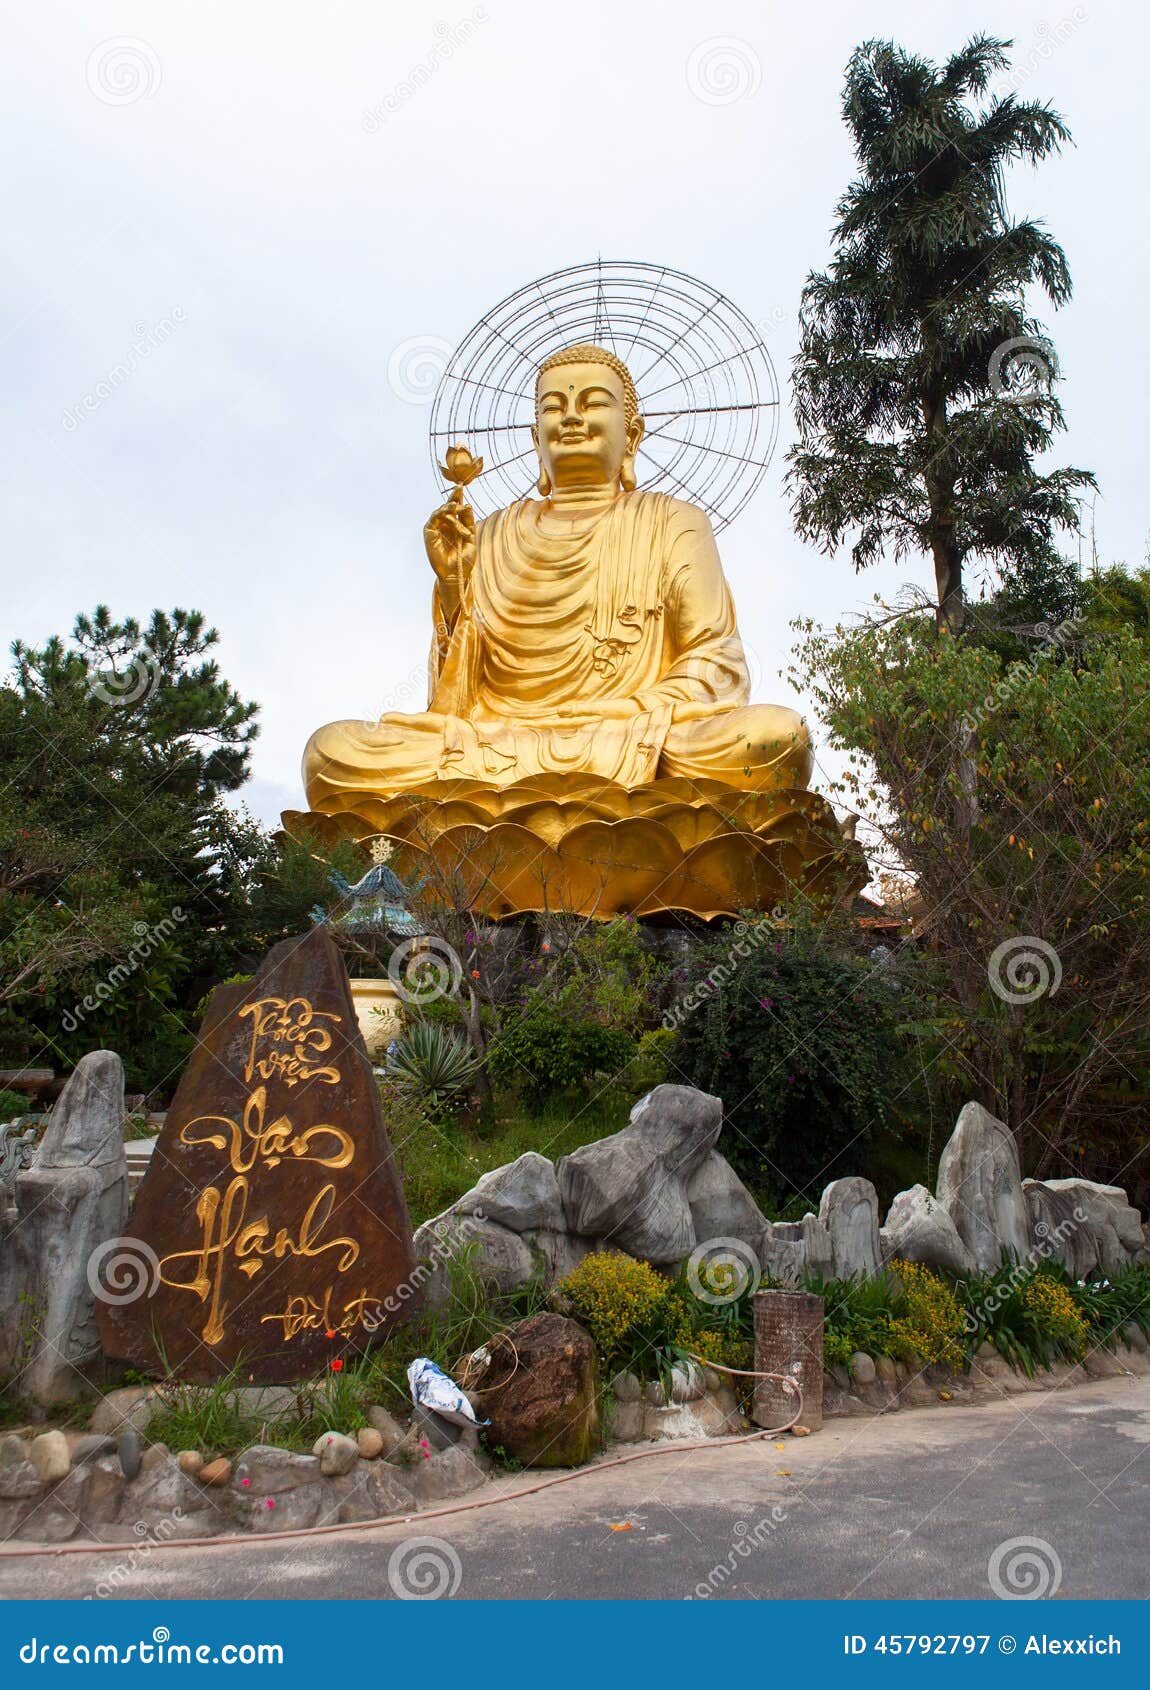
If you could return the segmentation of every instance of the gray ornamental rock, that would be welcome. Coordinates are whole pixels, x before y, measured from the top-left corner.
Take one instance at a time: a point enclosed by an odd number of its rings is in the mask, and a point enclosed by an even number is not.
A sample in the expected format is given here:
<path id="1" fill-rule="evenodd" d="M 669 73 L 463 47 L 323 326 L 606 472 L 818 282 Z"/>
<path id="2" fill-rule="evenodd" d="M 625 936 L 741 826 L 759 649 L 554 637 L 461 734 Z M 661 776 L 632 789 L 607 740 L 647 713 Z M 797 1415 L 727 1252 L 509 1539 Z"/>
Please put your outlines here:
<path id="1" fill-rule="evenodd" d="M 565 1228 L 564 1212 L 554 1165 L 549 1159 L 535 1151 L 528 1151 L 511 1163 L 489 1171 L 453 1207 L 459 1214 L 475 1214 L 518 1233 L 541 1229 L 561 1231 Z"/>
<path id="2" fill-rule="evenodd" d="M 1140 1212 L 1129 1204 L 1124 1189 L 1080 1179 L 1072 1178 L 1045 1181 L 1023 1180 L 1033 1250 L 1041 1256 L 1055 1256 L 1075 1277 L 1112 1276 L 1135 1260 L 1142 1248 L 1142 1225 Z"/>
<path id="3" fill-rule="evenodd" d="M 880 1237 L 882 1259 L 888 1263 L 896 1258 L 965 1277 L 974 1271 L 974 1260 L 960 1236 L 950 1215 L 924 1185 L 917 1184 L 893 1198 Z"/>
<path id="4" fill-rule="evenodd" d="M 827 1229 L 812 1212 L 796 1222 L 767 1222 L 759 1244 L 760 1266 L 769 1278 L 781 1284 L 798 1284 L 808 1273 L 830 1278 L 833 1270 L 833 1254 L 831 1238 Z"/>
<path id="5" fill-rule="evenodd" d="M 203 1509 L 206 1501 L 206 1491 L 192 1478 L 183 1472 L 175 1456 L 165 1450 L 159 1459 L 150 1459 L 155 1453 L 155 1446 L 147 1453 L 139 1475 L 126 1486 L 119 1517 L 120 1521 L 149 1523 L 155 1519 L 189 1514 Z"/>
<path id="6" fill-rule="evenodd" d="M 273 1446 L 257 1445 L 245 1450 L 238 1460 L 228 1489 L 231 1496 L 239 1504 L 245 1524 L 252 1530 L 294 1530 L 334 1522 L 338 1514 L 338 1499 L 330 1495 L 316 1457 L 295 1454 Z"/>
<path id="7" fill-rule="evenodd" d="M 468 1249 L 471 1266 L 487 1290 L 503 1295 L 532 1280 L 537 1270 L 537 1256 L 523 1238 L 509 1228 L 451 1209 L 423 1224 L 414 1234 L 413 1245 L 418 1264 L 412 1279 L 429 1309 L 445 1307 L 453 1295 L 449 1263 Z"/>
<path id="8" fill-rule="evenodd" d="M 406 1477 L 413 1486 L 420 1504 L 425 1505 L 467 1493 L 485 1482 L 490 1472 L 490 1461 L 479 1452 L 459 1443 L 417 1461 Z"/>
<path id="9" fill-rule="evenodd" d="M 522 1238 L 533 1252 L 537 1265 L 547 1284 L 551 1285 L 564 1278 L 590 1253 L 603 1247 L 601 1242 L 569 1233 L 547 1229 L 522 1233 Z"/>
<path id="10" fill-rule="evenodd" d="M 128 1425 L 141 1433 L 145 1433 L 152 1418 L 161 1411 L 162 1400 L 154 1388 L 146 1386 L 130 1386 L 111 1391 L 101 1398 L 95 1407 L 89 1421 L 89 1430 L 94 1433 L 117 1435 Z"/>
<path id="11" fill-rule="evenodd" d="M 818 1218 L 830 1237 L 833 1276 L 842 1279 L 871 1276 L 881 1270 L 878 1195 L 872 1182 L 853 1176 L 834 1181 L 823 1191 Z"/>
<path id="12" fill-rule="evenodd" d="M 414 1492 L 410 1484 L 392 1467 L 385 1463 L 373 1462 L 331 1481 L 331 1490 L 338 1504 L 337 1519 L 342 1524 L 375 1519 L 412 1512 L 417 1506 Z"/>
<path id="13" fill-rule="evenodd" d="M 27 1458 L 24 1442 L 19 1436 L 13 1433 L 8 1433 L 0 1441 L 0 1469 L 12 1467 L 22 1464 Z"/>
<path id="14" fill-rule="evenodd" d="M 734 1238 L 744 1241 L 757 1251 L 767 1221 L 750 1193 L 723 1156 L 712 1150 L 692 1176 L 686 1187 L 686 1195 L 697 1242 L 701 1244 L 717 1238 Z"/>
<path id="15" fill-rule="evenodd" d="M 14 1535 L 23 1540 L 50 1543 L 64 1542 L 74 1537 L 80 1528 L 91 1478 L 91 1468 L 83 1467 L 71 1471 L 59 1482 L 46 1489 L 43 1495 L 31 1506 Z"/>
<path id="16" fill-rule="evenodd" d="M 359 1454 L 357 1440 L 346 1435 L 331 1430 L 321 1435 L 313 1447 L 313 1454 L 318 1457 L 321 1473 L 328 1477 L 337 1477 L 348 1473 L 358 1460 Z"/>
<path id="17" fill-rule="evenodd" d="M 117 1448 L 119 1467 L 124 1477 L 129 1481 L 134 1480 L 140 1471 L 142 1460 L 141 1438 L 139 1432 L 130 1424 L 122 1430 L 118 1440 Z"/>
<path id="18" fill-rule="evenodd" d="M 953 1134 L 939 1160 L 937 1198 L 950 1215 L 979 1272 L 992 1272 L 1007 1259 L 1024 1259 L 1030 1248 L 1030 1226 L 1020 1173 L 1017 1146 L 1009 1130 L 976 1101 L 963 1107 Z"/>
<path id="19" fill-rule="evenodd" d="M 559 1160 L 556 1170 L 569 1232 L 602 1239 L 606 1246 L 658 1264 L 674 1264 L 690 1254 L 697 1241 L 686 1189 L 714 1146 L 722 1125 L 722 1101 L 693 1087 L 663 1084 L 644 1096 L 632 1109 L 628 1126 L 618 1133 L 577 1150 Z"/>
<path id="20" fill-rule="evenodd" d="M 51 1114 L 32 1165 L 16 1177 L 17 1232 L 27 1295 L 38 1312 L 36 1345 L 23 1373 L 23 1390 L 36 1401 L 49 1405 L 75 1397 L 84 1388 L 83 1367 L 99 1355 L 101 1347 L 95 1319 L 94 1264 L 102 1258 L 98 1253 L 122 1235 L 127 1220 L 129 1191 L 123 1136 L 123 1065 L 115 1052 L 101 1050 L 87 1054 L 77 1064 Z"/>

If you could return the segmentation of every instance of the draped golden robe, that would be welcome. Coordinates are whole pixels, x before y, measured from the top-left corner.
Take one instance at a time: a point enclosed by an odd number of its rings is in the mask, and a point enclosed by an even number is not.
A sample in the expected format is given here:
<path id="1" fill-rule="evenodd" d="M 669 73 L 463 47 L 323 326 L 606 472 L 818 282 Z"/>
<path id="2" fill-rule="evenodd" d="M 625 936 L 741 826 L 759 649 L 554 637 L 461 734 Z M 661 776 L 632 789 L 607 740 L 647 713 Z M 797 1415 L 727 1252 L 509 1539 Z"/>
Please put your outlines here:
<path id="1" fill-rule="evenodd" d="M 344 720 L 319 729 L 304 752 L 304 782 L 313 811 L 348 810 L 358 793 L 387 797 L 431 781 L 467 779 L 502 787 L 539 775 L 589 775 L 633 790 L 663 776 L 714 779 L 742 789 L 804 788 L 811 769 L 809 739 L 799 716 L 787 708 L 748 704 L 749 678 L 733 605 L 708 518 L 698 508 L 657 492 L 620 493 L 608 507 L 571 516 L 526 498 L 478 524 L 476 562 L 451 621 L 436 590 L 428 712 L 386 715 L 376 725 Z"/>

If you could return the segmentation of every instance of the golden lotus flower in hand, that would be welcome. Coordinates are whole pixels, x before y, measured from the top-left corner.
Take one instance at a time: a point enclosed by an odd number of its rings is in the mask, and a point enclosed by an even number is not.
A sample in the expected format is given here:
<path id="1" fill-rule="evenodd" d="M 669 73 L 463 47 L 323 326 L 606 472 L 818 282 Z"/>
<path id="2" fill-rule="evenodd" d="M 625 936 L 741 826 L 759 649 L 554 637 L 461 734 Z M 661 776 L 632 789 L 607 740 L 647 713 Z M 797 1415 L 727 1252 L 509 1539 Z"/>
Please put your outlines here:
<path id="1" fill-rule="evenodd" d="M 475 457 L 465 445 L 453 445 L 446 451 L 446 463 L 438 465 L 443 478 L 461 488 L 472 482 L 483 472 L 484 460 L 482 456 Z"/>

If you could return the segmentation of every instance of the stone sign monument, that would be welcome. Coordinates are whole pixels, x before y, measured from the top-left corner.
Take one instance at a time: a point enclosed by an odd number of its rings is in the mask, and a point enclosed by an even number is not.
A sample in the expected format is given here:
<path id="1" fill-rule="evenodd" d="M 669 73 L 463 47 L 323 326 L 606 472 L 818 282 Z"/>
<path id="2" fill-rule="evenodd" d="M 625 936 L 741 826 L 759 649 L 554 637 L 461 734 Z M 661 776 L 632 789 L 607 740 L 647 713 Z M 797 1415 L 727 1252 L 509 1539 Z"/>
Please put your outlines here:
<path id="1" fill-rule="evenodd" d="M 169 1366 L 178 1377 L 207 1382 L 236 1367 L 247 1382 L 290 1382 L 320 1370 L 347 1345 L 387 1331 L 411 1303 L 394 1293 L 415 1269 L 410 1222 L 341 958 L 328 932 L 319 928 L 275 946 L 252 981 L 217 987 L 136 1201 L 129 1233 L 103 1263 L 98 1315 L 105 1352 L 149 1372 Z"/>

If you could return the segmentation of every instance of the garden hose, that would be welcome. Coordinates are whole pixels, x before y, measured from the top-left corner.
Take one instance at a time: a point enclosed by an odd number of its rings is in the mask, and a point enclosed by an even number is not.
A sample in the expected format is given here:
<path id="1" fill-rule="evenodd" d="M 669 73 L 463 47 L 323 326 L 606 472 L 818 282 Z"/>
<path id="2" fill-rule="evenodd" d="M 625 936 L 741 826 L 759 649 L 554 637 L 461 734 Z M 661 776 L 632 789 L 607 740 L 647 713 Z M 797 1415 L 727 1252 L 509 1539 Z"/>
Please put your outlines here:
<path id="1" fill-rule="evenodd" d="M 795 1379 L 773 1372 L 753 1372 L 747 1376 L 775 1379 L 798 1396 L 795 1415 L 778 1427 L 730 1437 L 671 1443 L 639 1451 L 567 1472 L 499 1496 L 476 1499 L 437 1509 L 387 1515 L 364 1521 L 332 1524 L 274 1532 L 237 1533 L 211 1538 L 167 1539 L 149 1544 L 149 1550 L 200 1549 L 253 1545 L 360 1531 L 451 1516 L 517 1500 L 572 1481 L 644 1459 L 740 1445 L 781 1435 L 798 1422 L 803 1402 L 802 1390 Z M 33 1545 L 26 1548 L 0 1547 L 0 1560 L 49 1556 L 122 1554 L 133 1545 L 83 1542 L 54 1545 Z M 716 1371 L 737 1372 L 742 1370 L 716 1368 Z"/>

